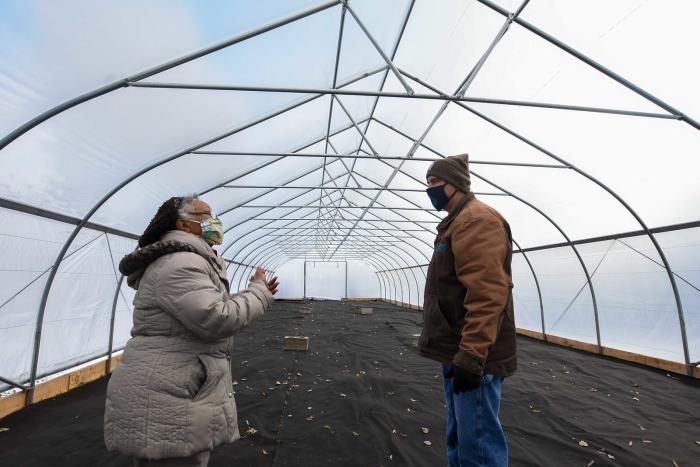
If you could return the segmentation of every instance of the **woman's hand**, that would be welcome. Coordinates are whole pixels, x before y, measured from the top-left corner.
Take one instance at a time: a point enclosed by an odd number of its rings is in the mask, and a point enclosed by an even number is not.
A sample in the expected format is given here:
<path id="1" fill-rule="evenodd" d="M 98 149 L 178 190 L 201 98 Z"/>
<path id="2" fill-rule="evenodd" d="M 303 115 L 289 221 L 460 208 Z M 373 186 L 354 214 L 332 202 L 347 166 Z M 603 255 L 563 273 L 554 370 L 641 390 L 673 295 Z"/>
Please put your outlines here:
<path id="1" fill-rule="evenodd" d="M 261 281 L 266 282 L 266 272 L 263 268 L 259 267 L 256 267 L 254 274 L 250 277 L 250 281 Z"/>
<path id="2" fill-rule="evenodd" d="M 274 277 L 268 281 L 266 279 L 266 271 L 260 267 L 256 267 L 255 273 L 250 277 L 250 281 L 262 281 L 273 295 L 276 294 L 279 284 L 277 277 Z"/>
<path id="3" fill-rule="evenodd" d="M 266 284 L 268 289 L 273 295 L 276 294 L 279 283 L 277 277 L 275 276 Z"/>

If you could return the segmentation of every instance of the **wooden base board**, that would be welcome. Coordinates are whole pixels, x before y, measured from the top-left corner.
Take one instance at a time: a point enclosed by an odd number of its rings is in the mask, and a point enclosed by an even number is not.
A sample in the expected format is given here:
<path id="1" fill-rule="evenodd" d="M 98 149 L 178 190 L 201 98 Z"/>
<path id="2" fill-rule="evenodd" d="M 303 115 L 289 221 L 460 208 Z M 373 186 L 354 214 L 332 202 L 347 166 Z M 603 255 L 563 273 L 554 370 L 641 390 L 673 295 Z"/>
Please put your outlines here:
<path id="1" fill-rule="evenodd" d="M 96 380 L 106 375 L 107 371 L 107 361 L 101 361 L 75 371 L 47 381 L 36 386 L 34 392 L 33 404 L 35 403 L 58 396 L 75 388 Z M 0 399 L 0 419 L 27 406 L 27 392 L 22 392 Z M 112 370 L 118 365 L 121 359 L 121 355 L 112 357 L 111 366 Z"/>
<path id="2" fill-rule="evenodd" d="M 689 376 L 684 363 L 671 361 L 659 358 L 608 347 L 602 347 L 601 352 L 605 356 L 625 361 L 632 362 L 660 369 L 682 375 Z M 541 332 L 518 328 L 516 333 L 558 345 L 598 354 L 598 349 L 595 344 L 579 341 L 572 339 L 551 335 L 544 336 Z M 420 306 L 387 299 L 379 299 L 382 301 L 406 308 L 422 310 Z M 690 376 L 694 378 L 700 379 L 700 367 L 694 367 Z"/>
<path id="3" fill-rule="evenodd" d="M 421 306 L 417 305 L 394 300 L 386 299 L 379 299 L 379 301 L 381 301 L 398 306 L 404 308 L 415 310 L 421 310 L 424 308 Z"/>
<path id="4" fill-rule="evenodd" d="M 0 419 L 1 419 L 10 414 L 20 410 L 26 406 L 26 392 L 20 392 L 7 397 L 0 400 Z"/>
<path id="5" fill-rule="evenodd" d="M 635 363 L 671 372 L 682 375 L 691 376 L 696 379 L 700 379 L 700 368 L 697 367 L 693 368 L 692 375 L 687 374 L 686 367 L 683 363 L 671 361 L 659 358 L 608 347 L 602 347 L 600 353 L 604 356 Z M 598 354 L 598 347 L 594 344 L 552 335 L 544 335 L 540 332 L 517 328 L 517 333 L 523 335 L 550 343 L 570 348 Z"/>

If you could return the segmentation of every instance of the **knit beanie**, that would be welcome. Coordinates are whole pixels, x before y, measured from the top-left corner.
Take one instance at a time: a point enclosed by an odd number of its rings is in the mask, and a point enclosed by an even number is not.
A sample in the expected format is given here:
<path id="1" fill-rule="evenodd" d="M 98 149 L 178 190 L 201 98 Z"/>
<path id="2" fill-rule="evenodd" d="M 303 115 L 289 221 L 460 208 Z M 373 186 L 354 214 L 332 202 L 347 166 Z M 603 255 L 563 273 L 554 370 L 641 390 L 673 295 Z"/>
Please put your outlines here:
<path id="1" fill-rule="evenodd" d="M 429 168 L 425 177 L 433 176 L 442 180 L 452 185 L 464 193 L 469 193 L 471 183 L 469 169 L 469 157 L 466 153 L 436 160 Z"/>

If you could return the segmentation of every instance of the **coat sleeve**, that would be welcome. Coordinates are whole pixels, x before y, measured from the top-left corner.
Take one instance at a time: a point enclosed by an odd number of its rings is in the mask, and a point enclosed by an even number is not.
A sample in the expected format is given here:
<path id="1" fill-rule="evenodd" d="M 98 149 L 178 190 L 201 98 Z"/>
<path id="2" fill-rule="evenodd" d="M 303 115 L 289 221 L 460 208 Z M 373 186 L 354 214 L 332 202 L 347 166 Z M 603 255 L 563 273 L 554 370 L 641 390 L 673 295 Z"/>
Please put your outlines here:
<path id="1" fill-rule="evenodd" d="M 232 335 L 262 315 L 274 299 L 262 280 L 250 282 L 248 289 L 233 295 L 229 298 L 222 298 L 222 294 L 215 286 L 208 272 L 206 261 L 197 255 L 188 253 L 189 261 L 171 259 L 161 270 L 158 279 L 159 289 L 156 294 L 156 301 L 163 310 L 176 318 L 190 331 L 205 341 L 215 341 Z"/>
<path id="2" fill-rule="evenodd" d="M 508 237 L 502 222 L 488 218 L 476 218 L 456 225 L 452 234 L 452 247 L 455 259 L 455 269 L 459 280 L 467 290 L 464 302 L 465 314 L 465 324 L 463 328 L 458 352 L 453 359 L 454 363 L 475 374 L 481 375 L 491 347 L 497 339 L 502 314 L 508 302 L 511 282 L 504 268 L 504 263 L 507 253 Z"/>

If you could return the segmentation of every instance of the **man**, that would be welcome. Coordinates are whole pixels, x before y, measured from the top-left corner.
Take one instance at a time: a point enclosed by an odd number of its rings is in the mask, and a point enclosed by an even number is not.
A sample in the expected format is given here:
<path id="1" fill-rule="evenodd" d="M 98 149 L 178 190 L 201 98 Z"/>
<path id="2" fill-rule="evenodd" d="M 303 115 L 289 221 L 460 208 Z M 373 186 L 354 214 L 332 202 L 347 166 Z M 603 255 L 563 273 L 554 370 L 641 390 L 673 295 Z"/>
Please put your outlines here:
<path id="1" fill-rule="evenodd" d="M 438 226 L 434 252 L 427 274 L 424 303 L 424 326 L 418 345 L 420 355 L 442 362 L 445 398 L 448 412 L 446 435 L 449 466 L 508 466 L 508 456 L 506 439 L 498 417 L 502 379 L 513 374 L 517 366 L 511 273 L 512 242 L 509 225 L 497 211 L 476 198 L 470 189 L 468 154 L 436 160 L 427 171 L 428 194 L 436 210 L 444 210 L 449 213 Z"/>

